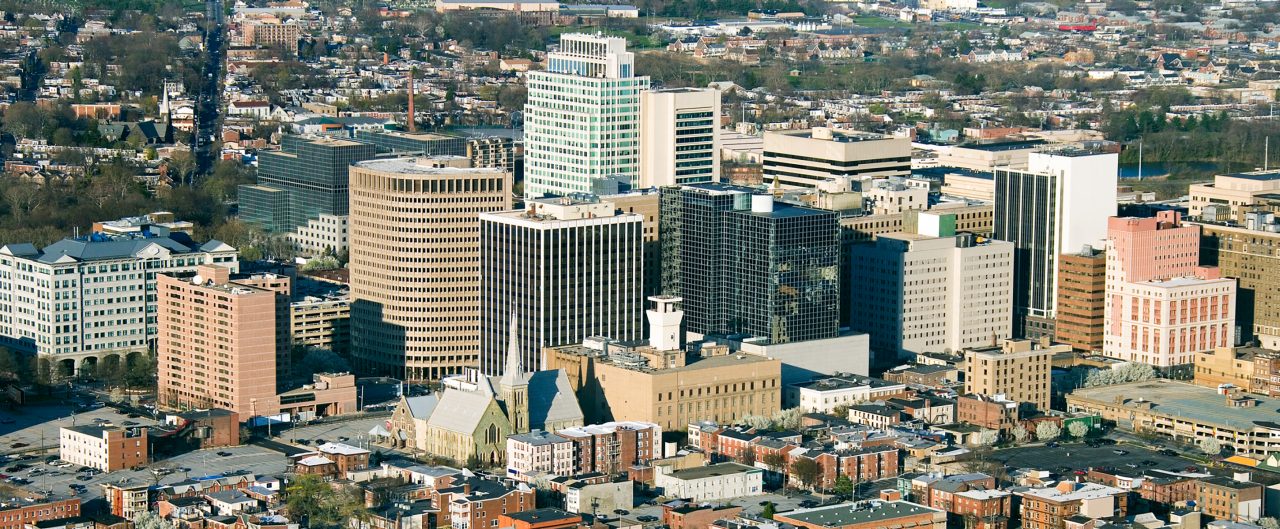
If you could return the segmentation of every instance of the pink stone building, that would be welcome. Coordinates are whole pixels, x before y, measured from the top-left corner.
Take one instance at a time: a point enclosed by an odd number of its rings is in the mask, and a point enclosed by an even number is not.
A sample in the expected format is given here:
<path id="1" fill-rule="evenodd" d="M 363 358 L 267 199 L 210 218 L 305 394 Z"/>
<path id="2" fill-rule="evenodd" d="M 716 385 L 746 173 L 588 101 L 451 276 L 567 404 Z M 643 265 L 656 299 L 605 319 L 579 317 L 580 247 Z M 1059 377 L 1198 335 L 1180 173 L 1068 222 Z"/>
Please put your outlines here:
<path id="1" fill-rule="evenodd" d="M 1176 212 L 1160 212 L 1156 218 L 1111 218 L 1108 225 L 1104 355 L 1123 360 L 1149 364 L 1159 368 L 1168 368 L 1193 363 L 1195 354 L 1234 344 L 1236 283 L 1234 279 L 1222 278 L 1218 268 L 1199 266 L 1199 226 L 1183 226 Z"/>

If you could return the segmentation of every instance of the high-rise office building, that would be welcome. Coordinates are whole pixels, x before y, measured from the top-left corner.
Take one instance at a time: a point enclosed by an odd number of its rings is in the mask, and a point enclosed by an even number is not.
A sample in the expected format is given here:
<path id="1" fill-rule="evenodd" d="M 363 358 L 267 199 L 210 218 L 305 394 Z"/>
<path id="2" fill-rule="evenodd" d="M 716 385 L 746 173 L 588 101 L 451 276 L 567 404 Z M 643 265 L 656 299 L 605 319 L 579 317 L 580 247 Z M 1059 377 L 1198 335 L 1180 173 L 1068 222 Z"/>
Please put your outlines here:
<path id="1" fill-rule="evenodd" d="M 1077 252 L 1086 245 L 1101 248 L 1106 237 L 1106 219 L 1117 212 L 1118 155 L 1109 153 L 1098 153 L 1075 150 L 1066 150 L 1050 153 L 1031 153 L 1026 171 L 1000 168 L 995 169 L 995 195 L 994 238 L 1015 243 L 1014 332 L 1017 336 L 1036 337 L 1053 334 L 1058 278 L 1058 257 L 1064 253 Z"/>
<path id="2" fill-rule="evenodd" d="M 290 347 L 288 326 L 289 279 L 281 276 L 269 275 L 232 279 L 230 268 L 215 266 L 200 266 L 195 273 L 164 275 L 158 277 L 159 331 L 157 347 L 158 402 L 168 408 L 219 408 L 233 411 L 244 417 L 275 412 L 276 405 L 272 404 L 277 394 L 277 372 L 282 358 L 287 359 Z"/>
<path id="3" fill-rule="evenodd" d="M 85 238 L 65 239 L 39 250 L 30 244 L 10 244 L 0 247 L 0 296 L 5 308 L 0 311 L 0 346 L 50 359 L 60 375 L 80 374 L 83 368 L 112 364 L 122 365 L 149 351 L 158 333 L 156 293 L 157 274 L 193 271 L 198 265 L 217 264 L 233 268 L 238 267 L 236 249 L 217 240 L 196 244 L 183 232 L 158 237 L 149 233 L 112 236 L 97 234 Z"/>
<path id="4" fill-rule="evenodd" d="M 774 201 L 773 195 L 763 195 L 750 188 L 715 183 L 661 188 L 660 218 L 664 293 L 684 298 L 686 331 L 700 335 L 725 334 L 756 336 L 774 344 L 836 337 L 840 315 L 839 242 L 837 213 Z"/>
<path id="5" fill-rule="evenodd" d="M 1244 224 L 1227 224 L 1203 221 L 1195 223 L 1201 230 L 1200 263 L 1218 267 L 1223 277 L 1235 278 L 1238 282 L 1236 320 L 1242 340 L 1257 340 L 1263 348 L 1280 350 L 1280 253 L 1274 250 L 1280 246 L 1280 225 L 1272 212 L 1250 212 L 1243 214 Z"/>
<path id="6" fill-rule="evenodd" d="M 1080 252 L 1059 255 L 1055 341 L 1072 346 L 1074 350 L 1082 352 L 1099 352 L 1104 345 L 1106 254 L 1087 245 Z"/>
<path id="7" fill-rule="evenodd" d="M 1159 368 L 1169 368 L 1192 365 L 1197 354 L 1212 351 L 1215 347 L 1234 346 L 1236 280 L 1222 278 L 1218 268 L 1199 266 L 1200 227 L 1192 225 L 1183 225 L 1177 212 L 1163 211 L 1153 218 L 1110 218 L 1107 244 L 1104 355 L 1118 359 L 1149 364 Z"/>
<path id="8" fill-rule="evenodd" d="M 721 94 L 717 88 L 672 88 L 643 91 L 640 98 L 640 175 L 638 188 L 646 188 L 670 185 L 720 181 L 720 152 L 717 138 L 720 118 Z"/>
<path id="9" fill-rule="evenodd" d="M 528 73 L 528 102 L 525 107 L 525 195 L 591 193 L 593 179 L 617 175 L 634 184 L 639 174 L 640 91 L 649 88 L 649 77 L 634 75 L 634 54 L 626 51 L 626 40 L 618 37 L 582 34 L 563 34 L 558 49 L 548 54 L 546 69 Z"/>
<path id="10" fill-rule="evenodd" d="M 768 132 L 764 134 L 763 177 L 766 183 L 777 181 L 785 188 L 813 188 L 821 181 L 840 176 L 851 176 L 884 178 L 893 176 L 908 177 L 911 171 L 911 146 L 909 138 L 895 138 L 873 133 L 841 130 L 820 127 L 808 130 Z"/>
<path id="11" fill-rule="evenodd" d="M 364 372 L 390 375 L 416 381 L 438 380 L 478 364 L 480 340 L 480 214 L 511 209 L 512 174 L 488 168 L 470 168 L 466 157 L 377 159 L 358 163 L 351 168 L 351 209 L 350 220 L 351 350 L 355 365 Z"/>
<path id="12" fill-rule="evenodd" d="M 581 196 L 526 200 L 526 210 L 481 214 L 480 219 L 480 260 L 481 308 L 480 367 L 486 374 L 501 374 L 509 341 L 512 316 L 517 319 L 516 342 L 526 371 L 543 370 L 543 347 L 579 343 L 591 336 L 606 336 L 621 340 L 634 340 L 642 337 L 643 286 L 643 218 L 639 214 L 619 212 L 613 203 Z"/>
<path id="13" fill-rule="evenodd" d="M 1013 244 L 955 232 L 953 214 L 919 213 L 917 233 L 881 234 L 874 244 L 854 245 L 849 288 L 857 294 L 851 297 L 851 321 L 855 330 L 870 333 L 874 365 L 892 368 L 902 357 L 927 352 L 957 352 L 966 348 L 990 344 L 993 339 L 1010 338 L 1012 331 L 1012 294 Z"/>
<path id="14" fill-rule="evenodd" d="M 259 153 L 258 184 L 239 186 L 240 217 L 269 231 L 292 231 L 323 215 L 346 215 L 348 210 L 348 171 L 352 163 L 373 158 L 376 150 L 373 144 L 337 138 L 285 135 L 281 142 L 281 150 Z"/>

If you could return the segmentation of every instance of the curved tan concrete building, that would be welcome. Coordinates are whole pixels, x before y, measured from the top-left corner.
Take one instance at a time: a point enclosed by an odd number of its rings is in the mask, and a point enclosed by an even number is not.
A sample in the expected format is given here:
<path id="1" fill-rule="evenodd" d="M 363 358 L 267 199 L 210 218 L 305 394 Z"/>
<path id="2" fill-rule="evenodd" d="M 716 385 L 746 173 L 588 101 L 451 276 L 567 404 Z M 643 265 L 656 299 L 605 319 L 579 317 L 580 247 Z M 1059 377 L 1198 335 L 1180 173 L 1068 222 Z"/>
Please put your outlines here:
<path id="1" fill-rule="evenodd" d="M 464 157 L 378 159 L 357 163 L 350 170 L 350 219 L 351 349 L 355 367 L 363 373 L 402 377 L 411 381 L 436 380 L 479 364 L 479 213 L 511 210 L 512 174 L 494 168 L 471 168 Z"/>

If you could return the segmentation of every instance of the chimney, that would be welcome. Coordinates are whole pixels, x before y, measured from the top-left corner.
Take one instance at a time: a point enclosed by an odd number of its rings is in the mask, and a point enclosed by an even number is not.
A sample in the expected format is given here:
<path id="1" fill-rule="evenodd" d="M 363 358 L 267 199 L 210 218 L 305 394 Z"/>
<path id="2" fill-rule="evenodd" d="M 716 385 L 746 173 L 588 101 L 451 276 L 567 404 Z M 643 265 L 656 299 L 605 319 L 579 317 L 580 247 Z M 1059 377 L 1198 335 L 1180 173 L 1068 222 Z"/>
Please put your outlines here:
<path id="1" fill-rule="evenodd" d="M 416 118 L 414 106 L 415 93 L 414 78 L 414 73 L 412 69 L 409 74 L 408 85 L 408 104 L 407 127 L 409 132 L 416 132 Z"/>

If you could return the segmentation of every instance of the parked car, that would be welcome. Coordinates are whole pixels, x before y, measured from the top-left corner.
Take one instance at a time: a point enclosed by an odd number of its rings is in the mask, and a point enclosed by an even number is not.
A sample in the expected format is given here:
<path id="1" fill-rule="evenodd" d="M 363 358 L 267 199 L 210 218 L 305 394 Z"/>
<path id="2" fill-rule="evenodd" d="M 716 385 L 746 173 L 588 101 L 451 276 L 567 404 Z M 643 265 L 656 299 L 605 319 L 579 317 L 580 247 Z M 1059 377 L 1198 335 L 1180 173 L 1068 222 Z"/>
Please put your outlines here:
<path id="1" fill-rule="evenodd" d="M 215 454 L 221 457 L 228 457 L 232 455 L 230 452 L 220 451 Z"/>
<path id="2" fill-rule="evenodd" d="M 1113 450 L 1113 453 L 1117 455 L 1126 455 L 1130 453 L 1126 450 L 1120 449 L 1117 449 Z"/>

